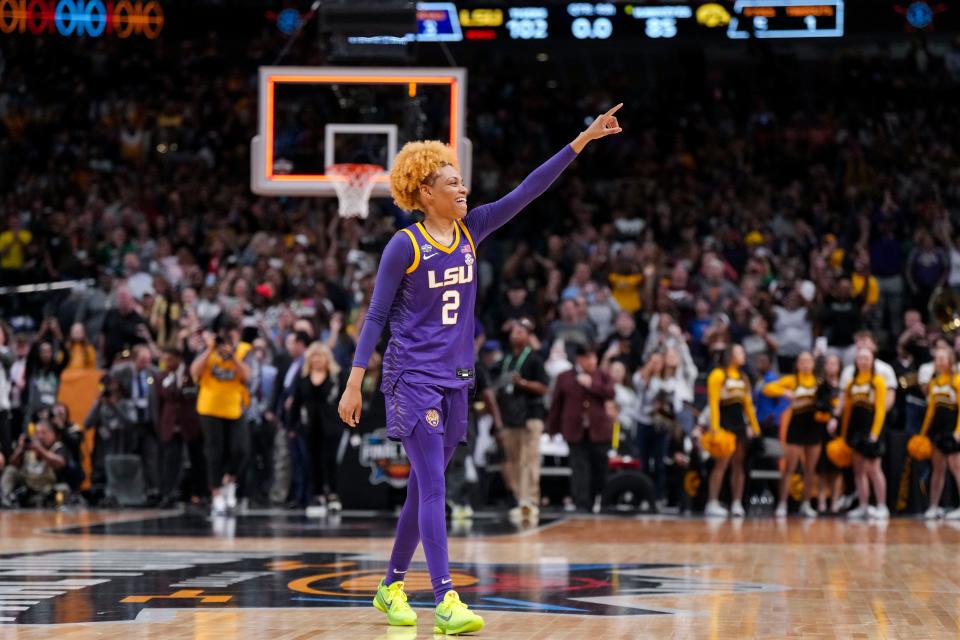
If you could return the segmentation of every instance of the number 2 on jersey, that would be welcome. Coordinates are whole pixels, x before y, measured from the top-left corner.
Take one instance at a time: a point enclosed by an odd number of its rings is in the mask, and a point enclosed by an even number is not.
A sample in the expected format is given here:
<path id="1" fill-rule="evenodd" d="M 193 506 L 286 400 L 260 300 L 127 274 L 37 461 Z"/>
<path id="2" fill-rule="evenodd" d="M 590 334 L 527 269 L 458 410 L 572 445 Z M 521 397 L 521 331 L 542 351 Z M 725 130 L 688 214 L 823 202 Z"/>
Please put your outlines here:
<path id="1" fill-rule="evenodd" d="M 458 317 L 458 311 L 460 304 L 460 296 L 458 290 L 448 290 L 443 294 L 442 299 L 444 303 L 442 310 L 442 325 L 456 325 Z"/>

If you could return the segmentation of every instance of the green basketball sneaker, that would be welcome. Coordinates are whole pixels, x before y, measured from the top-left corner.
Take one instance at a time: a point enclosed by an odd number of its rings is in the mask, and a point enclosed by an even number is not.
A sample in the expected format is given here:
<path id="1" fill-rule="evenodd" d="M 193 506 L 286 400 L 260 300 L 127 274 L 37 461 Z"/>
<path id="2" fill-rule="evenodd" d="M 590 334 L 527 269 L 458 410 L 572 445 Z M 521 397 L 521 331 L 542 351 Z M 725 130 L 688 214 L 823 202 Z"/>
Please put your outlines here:
<path id="1" fill-rule="evenodd" d="M 403 590 L 403 581 L 394 582 L 387 586 L 383 585 L 383 579 L 380 580 L 373 603 L 374 607 L 387 615 L 388 624 L 395 626 L 416 626 L 417 614 L 407 603 L 407 597 Z"/>
<path id="2" fill-rule="evenodd" d="M 457 592 L 451 590 L 446 593 L 442 602 L 436 606 L 434 633 L 440 633 L 450 635 L 480 631 L 484 625 L 483 618 L 469 610 L 468 606 L 461 601 Z"/>

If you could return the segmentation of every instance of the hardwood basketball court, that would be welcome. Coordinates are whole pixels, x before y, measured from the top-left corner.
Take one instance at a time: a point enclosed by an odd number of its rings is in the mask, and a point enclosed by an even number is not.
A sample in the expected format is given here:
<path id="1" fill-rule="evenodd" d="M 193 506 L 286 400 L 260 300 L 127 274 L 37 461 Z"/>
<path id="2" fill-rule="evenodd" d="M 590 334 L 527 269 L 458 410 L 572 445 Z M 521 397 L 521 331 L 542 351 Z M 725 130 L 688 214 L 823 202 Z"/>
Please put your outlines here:
<path id="1" fill-rule="evenodd" d="M 569 516 L 520 531 L 481 513 L 472 525 L 450 529 L 451 572 L 465 601 L 484 615 L 487 626 L 477 637 L 498 638 L 940 638 L 960 636 L 960 523 L 896 519 L 886 524 L 852 523 L 840 519 L 713 521 L 698 518 Z M 410 599 L 421 616 L 418 629 L 390 628 L 368 603 L 389 555 L 391 517 L 347 513 L 340 521 L 310 520 L 291 514 L 255 514 L 213 521 L 205 515 L 152 512 L 0 512 L 0 638 L 211 639 L 432 638 L 432 595 L 420 552 L 408 580 Z"/>

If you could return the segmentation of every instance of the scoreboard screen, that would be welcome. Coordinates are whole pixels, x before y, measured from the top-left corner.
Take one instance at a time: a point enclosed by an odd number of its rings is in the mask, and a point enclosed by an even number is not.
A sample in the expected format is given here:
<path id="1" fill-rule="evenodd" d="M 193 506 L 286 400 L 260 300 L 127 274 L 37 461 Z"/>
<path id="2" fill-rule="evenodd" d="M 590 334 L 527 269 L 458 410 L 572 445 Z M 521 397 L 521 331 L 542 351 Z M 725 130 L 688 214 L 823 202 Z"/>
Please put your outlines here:
<path id="1" fill-rule="evenodd" d="M 495 4 L 483 5 L 458 5 L 457 14 L 465 40 L 527 40 L 566 39 L 590 41 L 627 38 L 670 39 L 687 36 L 699 36 L 719 39 L 840 37 L 844 35 L 844 0 L 736 0 L 732 2 L 572 2 L 556 4 L 499 6 Z"/>
<path id="2" fill-rule="evenodd" d="M 813 4 L 788 0 L 737 0 L 729 24 L 727 32 L 728 37 L 733 39 L 760 38 L 789 38 L 840 37 L 844 35 L 844 0 L 835 0 Z"/>
<path id="3" fill-rule="evenodd" d="M 606 2 L 542 2 L 469 0 L 462 2 L 421 2 L 417 4 L 417 32 L 393 42 L 574 41 L 647 40 L 686 40 L 690 39 L 738 41 L 756 39 L 838 39 L 852 34 L 899 33 L 914 31 L 957 31 L 960 26 L 960 0 L 694 0 L 650 0 Z M 371 42 L 378 38 L 356 39 Z"/>

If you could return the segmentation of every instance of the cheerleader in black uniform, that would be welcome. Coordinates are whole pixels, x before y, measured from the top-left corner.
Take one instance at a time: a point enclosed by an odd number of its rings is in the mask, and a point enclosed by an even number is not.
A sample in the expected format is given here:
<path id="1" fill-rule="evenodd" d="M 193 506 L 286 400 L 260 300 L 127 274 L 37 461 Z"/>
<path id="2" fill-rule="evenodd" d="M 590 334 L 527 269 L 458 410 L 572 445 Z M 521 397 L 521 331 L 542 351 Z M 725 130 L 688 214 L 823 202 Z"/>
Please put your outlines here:
<path id="1" fill-rule="evenodd" d="M 930 486 L 930 506 L 924 514 L 925 519 L 936 519 L 942 517 L 953 520 L 960 520 L 960 508 L 955 509 L 944 515 L 944 511 L 939 505 L 944 485 L 946 468 L 949 467 L 958 487 L 960 487 L 960 421 L 958 421 L 958 398 L 960 398 L 960 374 L 955 373 L 955 354 L 950 348 L 938 347 L 935 352 L 934 359 L 935 374 L 929 385 L 928 403 L 921 433 L 929 437 L 934 447 L 932 454 L 933 471 Z"/>
<path id="2" fill-rule="evenodd" d="M 824 423 L 816 421 L 816 397 L 818 385 L 814 372 L 815 360 L 810 352 L 802 352 L 796 360 L 796 373 L 784 376 L 765 385 L 761 391 L 768 397 L 785 397 L 791 400 L 789 423 L 787 429 L 783 469 L 780 483 L 779 502 L 776 511 L 776 517 L 787 517 L 787 502 L 792 476 L 801 457 L 803 461 L 803 494 L 799 512 L 805 517 L 815 518 L 818 514 L 808 501 L 816 480 L 816 469 L 823 440 Z"/>
<path id="3" fill-rule="evenodd" d="M 874 372 L 874 355 L 868 348 L 858 348 L 855 359 L 856 373 L 846 389 L 842 417 L 842 433 L 852 451 L 854 478 L 859 497 L 859 506 L 848 513 L 848 518 L 859 519 L 866 517 L 883 520 L 889 519 L 889 511 L 886 502 L 886 480 L 880 464 L 884 449 L 881 438 L 886 412 L 886 385 L 882 377 Z M 869 506 L 870 488 L 872 483 L 877 506 Z"/>
<path id="4" fill-rule="evenodd" d="M 823 432 L 823 446 L 833 438 L 836 431 L 838 422 L 835 416 L 839 404 L 840 388 L 839 383 L 842 370 L 842 363 L 838 355 L 832 354 L 824 359 L 822 367 L 823 373 L 817 389 L 815 419 L 827 427 Z M 829 495 L 831 499 L 831 513 L 839 513 L 841 504 L 839 498 L 844 495 L 844 477 L 843 470 L 835 466 L 826 455 L 821 455 L 818 464 L 818 511 L 821 515 L 827 512 L 826 502 Z"/>

